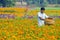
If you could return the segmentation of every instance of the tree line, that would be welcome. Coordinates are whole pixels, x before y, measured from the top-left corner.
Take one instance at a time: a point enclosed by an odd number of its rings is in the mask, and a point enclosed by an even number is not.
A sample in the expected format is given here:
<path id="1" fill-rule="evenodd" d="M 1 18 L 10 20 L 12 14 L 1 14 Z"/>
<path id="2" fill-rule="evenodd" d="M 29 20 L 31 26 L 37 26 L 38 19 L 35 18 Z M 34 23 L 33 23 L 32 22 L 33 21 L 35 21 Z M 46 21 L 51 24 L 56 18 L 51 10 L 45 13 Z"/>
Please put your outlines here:
<path id="1" fill-rule="evenodd" d="M 0 6 L 4 7 L 8 7 L 15 6 L 15 2 L 22 2 L 20 3 L 25 2 L 26 2 L 28 6 L 29 5 L 32 5 L 33 4 L 37 6 L 47 6 L 49 4 L 60 4 L 60 0 L 0 0 Z"/>

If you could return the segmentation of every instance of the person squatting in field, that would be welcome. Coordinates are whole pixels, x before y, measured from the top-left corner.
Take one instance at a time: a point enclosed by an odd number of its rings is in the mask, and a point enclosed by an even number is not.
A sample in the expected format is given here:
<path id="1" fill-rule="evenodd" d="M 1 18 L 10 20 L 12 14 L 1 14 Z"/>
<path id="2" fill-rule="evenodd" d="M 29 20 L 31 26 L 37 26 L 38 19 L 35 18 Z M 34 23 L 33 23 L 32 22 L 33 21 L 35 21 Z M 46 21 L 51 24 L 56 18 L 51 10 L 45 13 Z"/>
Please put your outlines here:
<path id="1" fill-rule="evenodd" d="M 41 8 L 40 10 L 42 11 L 38 12 L 38 26 L 43 26 L 45 23 L 45 19 L 47 18 L 51 18 L 44 13 L 45 9 L 46 8 Z"/>

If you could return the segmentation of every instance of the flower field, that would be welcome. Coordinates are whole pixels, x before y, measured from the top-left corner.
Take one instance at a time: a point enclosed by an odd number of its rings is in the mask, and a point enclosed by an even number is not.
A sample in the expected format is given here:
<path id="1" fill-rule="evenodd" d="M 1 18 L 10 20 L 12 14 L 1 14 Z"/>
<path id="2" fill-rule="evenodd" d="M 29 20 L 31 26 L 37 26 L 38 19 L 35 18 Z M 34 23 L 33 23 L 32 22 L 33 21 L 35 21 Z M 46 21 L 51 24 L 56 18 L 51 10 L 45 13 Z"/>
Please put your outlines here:
<path id="1" fill-rule="evenodd" d="M 59 16 L 55 18 L 55 24 L 53 25 L 49 25 L 51 26 L 46 25 L 41 27 L 38 26 L 37 13 L 38 12 L 40 11 L 38 10 L 34 9 L 36 10 L 30 10 L 29 8 L 29 10 L 25 8 L 0 8 L 0 40 L 60 40 L 60 10 L 47 10 L 45 11 L 47 15 L 52 16 Z"/>

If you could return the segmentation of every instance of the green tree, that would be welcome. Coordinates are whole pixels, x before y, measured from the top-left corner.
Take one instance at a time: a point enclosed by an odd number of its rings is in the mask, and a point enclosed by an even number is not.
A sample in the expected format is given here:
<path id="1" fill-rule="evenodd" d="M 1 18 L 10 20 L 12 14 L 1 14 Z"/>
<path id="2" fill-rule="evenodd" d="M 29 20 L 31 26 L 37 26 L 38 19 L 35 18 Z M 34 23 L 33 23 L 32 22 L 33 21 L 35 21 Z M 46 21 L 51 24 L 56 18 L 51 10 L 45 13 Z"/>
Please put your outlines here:
<path id="1" fill-rule="evenodd" d="M 5 7 L 10 7 L 15 5 L 15 1 L 13 0 L 0 0 L 0 6 Z"/>

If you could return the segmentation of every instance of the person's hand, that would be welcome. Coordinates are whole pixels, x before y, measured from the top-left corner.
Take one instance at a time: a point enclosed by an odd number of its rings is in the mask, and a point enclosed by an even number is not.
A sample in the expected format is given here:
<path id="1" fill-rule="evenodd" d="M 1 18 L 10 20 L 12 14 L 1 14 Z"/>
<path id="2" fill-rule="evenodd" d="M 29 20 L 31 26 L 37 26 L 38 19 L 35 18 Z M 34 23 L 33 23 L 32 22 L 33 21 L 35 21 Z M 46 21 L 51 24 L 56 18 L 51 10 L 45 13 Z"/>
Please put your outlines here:
<path id="1" fill-rule="evenodd" d="M 44 19 L 40 17 L 39 16 L 40 20 L 44 20 Z"/>

